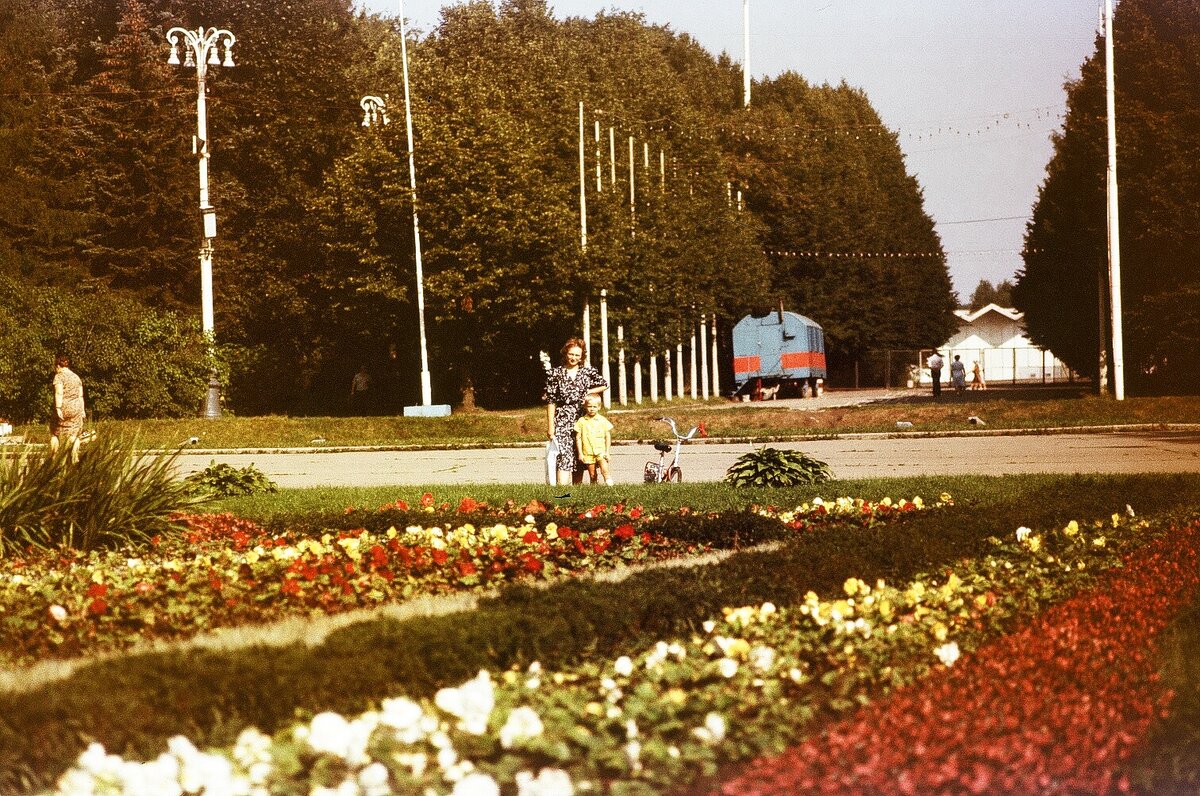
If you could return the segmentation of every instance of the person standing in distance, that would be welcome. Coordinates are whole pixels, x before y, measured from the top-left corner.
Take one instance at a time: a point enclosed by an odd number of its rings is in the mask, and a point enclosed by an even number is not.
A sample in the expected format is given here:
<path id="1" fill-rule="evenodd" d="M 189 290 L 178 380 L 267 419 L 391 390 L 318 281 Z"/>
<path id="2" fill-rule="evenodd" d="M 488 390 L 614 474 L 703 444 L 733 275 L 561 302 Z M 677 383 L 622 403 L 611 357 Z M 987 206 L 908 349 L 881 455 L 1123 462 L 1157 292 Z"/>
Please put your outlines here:
<path id="1" fill-rule="evenodd" d="M 960 355 L 955 355 L 953 361 L 950 366 L 950 371 L 952 384 L 956 393 L 961 394 L 965 389 L 965 378 L 966 374 L 965 365 L 961 360 Z"/>
<path id="2" fill-rule="evenodd" d="M 552 369 L 548 372 L 543 397 L 547 405 L 547 439 L 555 440 L 558 449 L 557 468 L 557 480 L 559 485 L 582 483 L 582 470 L 578 470 L 578 462 L 574 435 L 576 422 L 583 413 L 585 399 L 590 395 L 600 395 L 606 390 L 608 385 L 599 372 L 589 365 L 584 364 L 585 342 L 578 338 L 569 338 L 561 350 L 563 365 Z"/>
<path id="3" fill-rule="evenodd" d="M 600 414 L 601 398 L 597 395 L 589 395 L 585 400 L 585 414 L 578 419 L 575 424 L 577 456 L 588 471 L 591 483 L 601 482 L 609 486 L 614 485 L 609 470 L 612 424 L 607 418 Z"/>
<path id="4" fill-rule="evenodd" d="M 70 369 L 70 358 L 63 353 L 55 356 L 55 375 L 53 380 L 54 398 L 54 416 L 51 423 L 50 449 L 52 454 L 56 452 L 61 440 L 71 446 L 71 461 L 76 464 L 79 459 L 80 438 L 85 418 L 84 391 L 82 379 Z"/>
<path id="5" fill-rule="evenodd" d="M 939 398 L 941 393 L 941 372 L 944 365 L 944 361 L 939 352 L 935 349 L 933 353 L 928 359 L 927 363 L 931 373 L 932 385 L 932 394 L 935 399 Z"/>

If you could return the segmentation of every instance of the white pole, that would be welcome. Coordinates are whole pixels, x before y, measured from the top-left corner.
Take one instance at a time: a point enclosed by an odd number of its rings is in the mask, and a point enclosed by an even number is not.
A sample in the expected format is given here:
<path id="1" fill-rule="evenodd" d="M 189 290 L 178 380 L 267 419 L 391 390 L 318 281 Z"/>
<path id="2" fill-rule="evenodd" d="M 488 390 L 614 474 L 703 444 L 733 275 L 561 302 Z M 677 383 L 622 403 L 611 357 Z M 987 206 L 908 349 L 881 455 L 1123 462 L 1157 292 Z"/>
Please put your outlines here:
<path id="1" fill-rule="evenodd" d="M 676 393 L 681 399 L 685 394 L 684 384 L 684 370 L 683 345 L 680 341 L 676 347 L 676 366 L 675 370 L 676 376 Z"/>
<path id="2" fill-rule="evenodd" d="M 603 191 L 602 182 L 601 148 L 600 145 L 601 138 L 600 125 L 598 119 L 594 123 L 595 150 L 596 168 L 596 189 L 598 194 Z"/>
<path id="3" fill-rule="evenodd" d="M 649 362 L 649 375 L 650 397 L 651 402 L 658 403 L 658 384 L 657 359 L 657 355 L 651 355 Z"/>
<path id="4" fill-rule="evenodd" d="M 701 387 L 702 397 L 706 400 L 710 397 L 709 384 L 707 330 L 707 316 L 702 313 L 700 321 L 700 351 Z"/>
<path id="5" fill-rule="evenodd" d="M 590 365 L 591 361 L 590 315 L 590 304 L 585 302 L 583 309 L 582 330 L 582 334 L 585 345 L 585 354 L 584 363 Z"/>
<path id="6" fill-rule="evenodd" d="M 618 379 L 619 401 L 622 406 L 626 406 L 628 401 L 627 392 L 627 381 L 625 361 L 625 351 L 623 337 L 623 326 L 619 324 L 617 328 L 618 354 Z"/>
<path id="7" fill-rule="evenodd" d="M 643 389 L 641 363 L 640 358 L 633 361 L 634 389 L 634 403 L 641 406 L 643 398 Z"/>
<path id="8" fill-rule="evenodd" d="M 629 197 L 631 218 L 631 222 L 636 223 L 635 198 L 635 190 L 634 139 L 631 135 L 628 140 L 629 150 Z"/>
<path id="9" fill-rule="evenodd" d="M 584 103 L 579 101 L 579 145 L 578 149 L 579 163 L 579 198 L 580 218 L 581 250 L 586 253 L 587 247 L 587 216 L 586 193 L 586 171 L 584 149 L 585 144 L 584 123 Z"/>
<path id="10" fill-rule="evenodd" d="M 744 48 L 743 71 L 743 93 L 744 107 L 750 106 L 751 96 L 750 57 L 750 19 L 749 0 L 743 0 L 743 42 Z"/>
<path id="11" fill-rule="evenodd" d="M 601 346 L 601 375 L 610 386 L 602 395 L 603 406 L 607 409 L 611 407 L 611 373 L 609 359 L 608 324 L 607 307 L 607 290 L 602 288 L 600 296 L 600 324 Z"/>
<path id="12" fill-rule="evenodd" d="M 668 348 L 664 353 L 664 396 L 666 401 L 669 402 L 672 400 L 672 380 L 670 352 Z"/>
<path id="13" fill-rule="evenodd" d="M 413 220 L 416 280 L 421 362 L 421 389 L 423 406 L 431 406 L 432 402 L 424 307 L 423 272 L 418 213 L 413 131 L 410 95 L 406 37 L 404 19 L 403 0 L 399 0 L 399 18 L 402 54 L 402 71 L 403 75 L 411 198 L 413 209 Z"/>
<path id="14" fill-rule="evenodd" d="M 717 316 L 714 312 L 711 316 L 711 358 L 712 380 L 712 393 L 715 398 L 721 396 L 718 362 Z"/>
<path id="15" fill-rule="evenodd" d="M 697 371 L 698 367 L 697 358 L 697 344 L 695 327 L 693 326 L 691 330 L 690 339 L 690 354 L 689 358 L 690 362 L 690 397 L 694 400 L 698 397 L 697 382 Z"/>
<path id="16" fill-rule="evenodd" d="M 1107 178 L 1108 194 L 1109 282 L 1113 355 L 1112 380 L 1115 400 L 1124 400 L 1122 305 L 1120 264 L 1119 217 L 1116 142 L 1114 53 L 1113 26 L 1113 0 L 1105 0 L 1105 34 L 1108 158 Z"/>
<path id="17" fill-rule="evenodd" d="M 609 131 L 610 176 L 610 184 L 613 190 L 616 191 L 616 171 L 615 148 L 615 133 L 614 128 L 610 126 Z"/>
<path id="18" fill-rule="evenodd" d="M 197 134 L 194 147 L 198 160 L 199 194 L 202 228 L 199 262 L 201 275 L 202 330 L 210 358 L 215 353 L 215 337 L 213 283 L 213 242 L 216 236 L 216 216 L 209 200 L 209 182 L 208 178 L 209 152 L 206 113 L 206 77 L 208 64 L 233 67 L 232 48 L 236 40 L 233 34 L 226 29 L 199 27 L 195 32 L 179 27 L 174 27 L 167 31 L 166 38 L 171 45 L 171 54 L 168 59 L 170 65 L 179 65 L 178 48 L 181 42 L 186 49 L 185 66 L 194 66 L 197 74 Z M 203 414 L 207 420 L 221 417 L 220 398 L 220 381 L 214 367 L 210 372 Z M 225 44 L 225 58 L 221 60 L 219 53 L 221 43 Z"/>

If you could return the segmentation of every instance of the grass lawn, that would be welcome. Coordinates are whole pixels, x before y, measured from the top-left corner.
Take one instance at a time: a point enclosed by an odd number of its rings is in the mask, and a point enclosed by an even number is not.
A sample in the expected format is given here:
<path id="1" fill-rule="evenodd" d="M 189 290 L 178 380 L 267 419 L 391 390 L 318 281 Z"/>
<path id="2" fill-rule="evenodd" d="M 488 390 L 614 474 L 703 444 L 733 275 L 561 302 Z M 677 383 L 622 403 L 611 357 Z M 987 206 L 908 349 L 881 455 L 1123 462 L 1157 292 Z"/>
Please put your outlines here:
<path id="1" fill-rule="evenodd" d="M 934 401 L 923 392 L 888 401 L 849 407 L 809 408 L 797 403 L 777 404 L 772 402 L 734 404 L 722 399 L 685 401 L 611 411 L 615 440 L 663 438 L 665 426 L 654 419 L 669 412 L 684 429 L 703 422 L 710 437 L 757 438 L 824 436 L 857 432 L 896 432 L 896 421 L 908 421 L 913 432 L 942 432 L 967 428 L 963 418 L 969 413 L 983 418 L 990 429 L 1022 429 L 1120 424 L 1194 423 L 1200 421 L 1200 397 L 1176 396 L 1114 400 L 1062 390 L 997 389 Z M 457 412 L 446 418 L 409 418 L 394 416 L 356 417 L 226 416 L 218 420 L 186 419 L 131 421 L 100 421 L 94 425 L 100 434 L 135 438 L 140 447 L 175 448 L 195 435 L 203 449 L 362 446 L 470 446 L 544 442 L 545 411 L 541 406 L 507 411 Z M 44 427 L 30 425 L 15 429 L 30 442 L 46 442 L 48 433 Z"/>

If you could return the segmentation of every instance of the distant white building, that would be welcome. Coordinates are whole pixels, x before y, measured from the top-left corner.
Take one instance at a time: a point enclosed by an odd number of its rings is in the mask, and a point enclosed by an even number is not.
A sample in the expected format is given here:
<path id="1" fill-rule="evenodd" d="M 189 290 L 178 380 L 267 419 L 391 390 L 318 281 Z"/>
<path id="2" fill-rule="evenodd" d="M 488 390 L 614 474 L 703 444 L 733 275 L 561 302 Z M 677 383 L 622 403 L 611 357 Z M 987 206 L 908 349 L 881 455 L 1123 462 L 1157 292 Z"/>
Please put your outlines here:
<path id="1" fill-rule="evenodd" d="M 957 354 L 965 364 L 970 383 L 973 363 L 980 362 L 985 382 L 1042 381 L 1065 381 L 1071 378 L 1070 369 L 1050 353 L 1034 345 L 1027 337 L 1023 323 L 1023 313 L 1011 308 L 989 304 L 977 310 L 961 309 L 954 312 L 960 319 L 959 329 L 939 349 L 946 362 L 942 374 L 943 381 L 949 380 L 949 364 Z M 929 369 L 923 366 L 921 377 L 922 383 L 930 383 Z M 927 357 L 930 352 L 923 352 L 922 365 Z"/>

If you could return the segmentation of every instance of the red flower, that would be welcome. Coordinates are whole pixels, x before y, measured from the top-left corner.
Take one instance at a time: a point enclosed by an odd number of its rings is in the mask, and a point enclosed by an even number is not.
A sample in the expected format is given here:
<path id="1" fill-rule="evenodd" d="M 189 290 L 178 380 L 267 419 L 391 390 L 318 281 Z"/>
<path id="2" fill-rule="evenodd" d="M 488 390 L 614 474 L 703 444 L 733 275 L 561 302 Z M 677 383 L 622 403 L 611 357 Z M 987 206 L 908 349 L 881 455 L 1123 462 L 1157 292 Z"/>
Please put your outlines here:
<path id="1" fill-rule="evenodd" d="M 214 577 L 210 577 L 209 583 L 211 588 L 216 591 L 220 591 L 222 588 L 222 583 L 218 578 Z"/>
<path id="2" fill-rule="evenodd" d="M 534 573 L 541 572 L 544 567 L 543 562 L 533 555 L 528 553 L 519 556 L 523 563 L 523 570 Z"/>
<path id="3" fill-rule="evenodd" d="M 574 538 L 578 536 L 578 532 L 566 527 L 558 528 L 557 534 L 560 539 L 567 540 Z"/>
<path id="4" fill-rule="evenodd" d="M 615 529 L 613 533 L 616 537 L 624 541 L 627 541 L 633 538 L 635 531 L 634 527 L 630 524 L 624 524 Z"/>
<path id="5" fill-rule="evenodd" d="M 530 530 L 525 533 L 522 538 L 523 543 L 532 544 L 539 542 L 540 538 L 537 532 L 533 530 Z"/>
<path id="6" fill-rule="evenodd" d="M 104 599 L 97 597 L 90 602 L 87 609 L 90 614 L 97 615 L 103 614 L 107 611 L 108 605 Z"/>
<path id="7" fill-rule="evenodd" d="M 477 572 L 477 566 L 471 561 L 459 561 L 457 564 L 457 568 L 460 575 L 463 576 L 475 575 Z"/>
<path id="8" fill-rule="evenodd" d="M 421 495 L 420 503 L 422 507 L 430 507 L 434 505 L 434 497 L 431 492 L 426 492 Z"/>
<path id="9" fill-rule="evenodd" d="M 371 547 L 369 551 L 371 566 L 378 568 L 384 566 L 388 560 L 387 554 L 384 548 L 377 544 Z"/>
<path id="10" fill-rule="evenodd" d="M 444 565 L 448 559 L 448 555 L 445 550 L 435 549 L 432 554 L 432 557 L 435 564 L 440 565 Z"/>
<path id="11" fill-rule="evenodd" d="M 86 592 L 86 597 L 99 598 L 106 596 L 108 591 L 107 585 L 102 583 L 91 583 Z"/>
<path id="12" fill-rule="evenodd" d="M 469 497 L 465 497 L 461 500 L 456 512 L 463 513 L 467 513 L 475 511 L 480 505 L 473 499 Z"/>
<path id="13" fill-rule="evenodd" d="M 639 519 L 643 514 L 643 508 L 640 506 L 632 508 L 628 513 L 629 519 Z"/>
<path id="14" fill-rule="evenodd" d="M 299 595 L 301 591 L 300 582 L 292 578 L 284 578 L 281 585 L 281 593 L 288 595 Z"/>
<path id="15" fill-rule="evenodd" d="M 598 555 L 604 553 L 611 544 L 611 540 L 606 538 L 599 541 L 593 541 L 593 554 Z"/>

